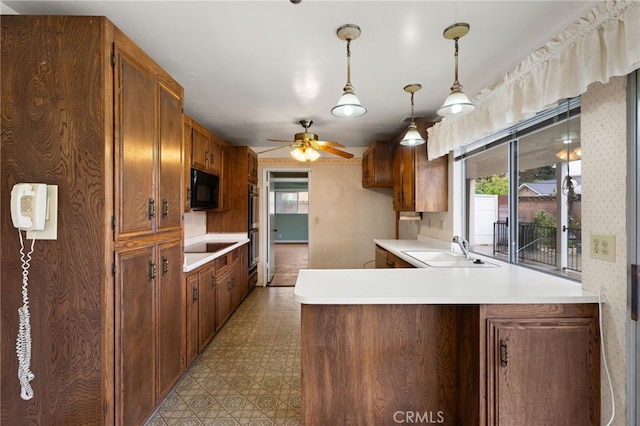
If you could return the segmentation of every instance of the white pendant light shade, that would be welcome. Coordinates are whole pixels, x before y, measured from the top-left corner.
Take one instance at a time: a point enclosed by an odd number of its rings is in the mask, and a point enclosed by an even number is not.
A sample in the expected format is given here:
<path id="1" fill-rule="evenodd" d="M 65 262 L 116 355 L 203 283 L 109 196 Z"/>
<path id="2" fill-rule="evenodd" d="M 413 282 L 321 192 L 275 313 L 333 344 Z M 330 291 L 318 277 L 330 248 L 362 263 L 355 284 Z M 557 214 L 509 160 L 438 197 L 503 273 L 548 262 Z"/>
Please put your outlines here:
<path id="1" fill-rule="evenodd" d="M 410 146 L 414 146 L 423 144 L 426 142 L 419 133 L 415 124 L 411 123 L 408 129 L 400 143 L 401 145 Z"/>
<path id="2" fill-rule="evenodd" d="M 471 112 L 475 109 L 475 105 L 471 103 L 468 97 L 460 90 L 453 90 L 445 100 L 442 106 L 437 110 L 437 114 L 441 116 L 448 116 L 463 115 Z"/>
<path id="3" fill-rule="evenodd" d="M 353 118 L 358 117 L 364 115 L 367 111 L 365 107 L 361 105 L 359 100 L 356 95 L 352 92 L 345 92 L 339 99 L 335 107 L 330 111 L 334 116 L 342 118 Z"/>

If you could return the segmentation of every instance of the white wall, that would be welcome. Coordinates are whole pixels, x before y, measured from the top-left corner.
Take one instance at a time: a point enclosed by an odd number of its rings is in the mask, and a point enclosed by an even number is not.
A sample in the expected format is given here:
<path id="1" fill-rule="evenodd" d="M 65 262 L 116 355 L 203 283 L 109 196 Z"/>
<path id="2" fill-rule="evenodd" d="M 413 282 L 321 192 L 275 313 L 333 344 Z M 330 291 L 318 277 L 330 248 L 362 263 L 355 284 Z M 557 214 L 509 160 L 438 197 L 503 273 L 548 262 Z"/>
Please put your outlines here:
<path id="1" fill-rule="evenodd" d="M 387 239 L 395 237 L 395 215 L 392 204 L 391 189 L 364 189 L 361 183 L 361 158 L 354 158 L 350 160 L 338 159 L 321 159 L 306 165 L 291 159 L 265 159 L 259 158 L 259 175 L 261 179 L 263 168 L 292 168 L 309 167 L 309 256 L 310 268 L 322 269 L 327 268 L 335 269 L 362 268 L 375 258 L 374 239 Z M 372 268 L 374 263 L 369 263 L 365 267 Z"/>

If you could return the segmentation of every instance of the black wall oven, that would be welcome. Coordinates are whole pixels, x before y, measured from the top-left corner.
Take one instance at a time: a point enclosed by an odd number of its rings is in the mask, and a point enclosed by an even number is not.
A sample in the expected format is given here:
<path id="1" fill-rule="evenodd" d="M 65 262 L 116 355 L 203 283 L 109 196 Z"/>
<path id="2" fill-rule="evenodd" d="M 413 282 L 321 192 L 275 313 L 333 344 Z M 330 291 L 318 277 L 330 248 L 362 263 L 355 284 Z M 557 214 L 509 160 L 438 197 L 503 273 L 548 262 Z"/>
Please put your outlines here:
<path id="1" fill-rule="evenodd" d="M 258 218 L 259 204 L 259 196 L 258 191 L 256 186 L 252 184 L 248 184 L 248 229 L 250 230 L 258 228 L 259 216 Z"/>
<path id="2" fill-rule="evenodd" d="M 259 195 L 256 185 L 250 184 L 248 186 L 248 227 L 249 249 L 249 268 L 250 270 L 256 266 L 258 262 L 259 242 L 258 236 L 259 208 Z"/>
<path id="3" fill-rule="evenodd" d="M 249 258 L 248 256 L 249 264 L 249 271 L 256 266 L 258 262 L 258 253 L 259 249 L 258 247 L 259 243 L 258 232 L 258 228 L 250 230 L 248 234 L 249 240 Z"/>

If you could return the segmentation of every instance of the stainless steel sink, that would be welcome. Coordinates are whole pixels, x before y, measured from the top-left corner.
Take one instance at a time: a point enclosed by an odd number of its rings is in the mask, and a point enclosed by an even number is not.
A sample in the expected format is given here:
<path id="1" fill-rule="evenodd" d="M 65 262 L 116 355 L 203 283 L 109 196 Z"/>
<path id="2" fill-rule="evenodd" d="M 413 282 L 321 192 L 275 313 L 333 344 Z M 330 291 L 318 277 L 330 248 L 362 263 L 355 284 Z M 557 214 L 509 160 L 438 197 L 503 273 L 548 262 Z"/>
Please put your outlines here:
<path id="1" fill-rule="evenodd" d="M 484 261 L 480 259 L 472 257 L 468 259 L 457 253 L 453 252 L 421 251 L 404 251 L 402 252 L 428 266 L 440 268 L 485 268 L 498 267 L 498 265 Z"/>

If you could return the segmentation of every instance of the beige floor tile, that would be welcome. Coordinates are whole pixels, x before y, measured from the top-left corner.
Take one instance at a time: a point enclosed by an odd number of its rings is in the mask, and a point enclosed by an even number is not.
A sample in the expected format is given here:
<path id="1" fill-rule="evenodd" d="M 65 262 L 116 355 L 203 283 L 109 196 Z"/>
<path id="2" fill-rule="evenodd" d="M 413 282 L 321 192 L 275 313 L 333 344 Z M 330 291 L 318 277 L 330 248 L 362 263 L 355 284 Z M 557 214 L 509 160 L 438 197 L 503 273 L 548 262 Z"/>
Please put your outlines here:
<path id="1" fill-rule="evenodd" d="M 253 290 L 177 384 L 169 393 L 144 426 L 237 425 L 281 425 L 292 426 L 300 424 L 300 306 L 293 298 L 293 287 L 258 287 Z"/>

